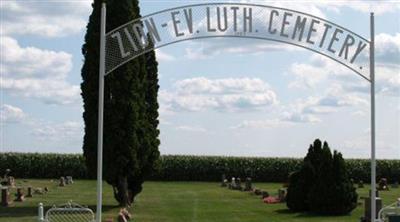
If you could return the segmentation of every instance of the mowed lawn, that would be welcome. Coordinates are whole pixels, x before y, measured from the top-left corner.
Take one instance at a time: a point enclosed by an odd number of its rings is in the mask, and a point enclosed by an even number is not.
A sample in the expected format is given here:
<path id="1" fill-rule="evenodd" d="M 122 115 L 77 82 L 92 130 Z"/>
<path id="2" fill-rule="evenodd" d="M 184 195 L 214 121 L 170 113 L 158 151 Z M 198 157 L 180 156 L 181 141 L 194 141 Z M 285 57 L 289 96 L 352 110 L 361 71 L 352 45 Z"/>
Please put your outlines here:
<path id="1" fill-rule="evenodd" d="M 134 221 L 141 222 L 197 222 L 233 222 L 237 221 L 244 222 L 273 222 L 277 221 L 292 222 L 337 222 L 358 221 L 363 213 L 363 205 L 359 205 L 350 215 L 333 217 L 320 216 L 300 213 L 292 213 L 288 211 L 285 204 L 263 204 L 261 197 L 245 192 L 235 191 L 219 187 L 219 183 L 191 182 L 145 182 L 143 192 L 137 197 L 136 202 L 131 211 L 134 216 Z M 36 195 L 32 198 L 27 198 L 24 203 L 14 202 L 12 207 L 0 207 L 0 222 L 36 222 L 38 205 L 41 201 L 47 209 L 54 204 L 63 204 L 70 200 L 80 204 L 86 205 L 95 210 L 96 198 L 96 181 L 90 180 L 77 180 L 74 184 L 59 188 L 56 181 L 46 180 L 28 180 L 17 180 L 18 186 L 49 187 L 49 193 L 42 195 Z M 109 185 L 104 184 L 103 219 L 112 217 L 116 218 L 119 208 L 113 198 L 112 189 Z M 391 191 L 380 192 L 385 204 L 394 203 L 400 196 L 400 189 L 391 189 Z M 263 189 L 276 196 L 281 184 L 261 183 L 254 183 L 256 187 Z M 367 196 L 369 187 L 358 189 L 359 197 Z"/>

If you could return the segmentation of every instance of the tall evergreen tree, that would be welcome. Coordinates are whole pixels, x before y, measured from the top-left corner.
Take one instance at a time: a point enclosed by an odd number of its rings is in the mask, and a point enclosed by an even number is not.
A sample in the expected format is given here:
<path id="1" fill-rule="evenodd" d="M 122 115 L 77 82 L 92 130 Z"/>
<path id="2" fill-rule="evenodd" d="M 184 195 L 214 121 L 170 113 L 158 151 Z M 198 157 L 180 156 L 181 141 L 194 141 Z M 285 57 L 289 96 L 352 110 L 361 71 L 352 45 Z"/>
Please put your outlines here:
<path id="1" fill-rule="evenodd" d="M 153 121 L 149 121 L 147 99 L 148 95 L 147 72 L 147 56 L 143 55 L 138 57 L 123 65 L 108 75 L 105 80 L 104 115 L 104 160 L 103 171 L 104 179 L 113 187 L 115 199 L 123 206 L 129 205 L 133 202 L 134 198 L 141 190 L 141 184 L 154 167 L 155 161 L 158 157 L 158 135 L 157 124 L 152 123 L 158 118 L 157 106 L 153 106 Z M 97 132 L 98 98 L 99 39 L 100 25 L 100 18 L 101 0 L 94 0 L 92 13 L 89 19 L 82 52 L 84 56 L 84 63 L 82 69 L 82 77 L 83 81 L 81 85 L 84 108 L 83 116 L 85 124 L 85 131 L 83 148 L 87 166 L 90 173 L 94 176 L 97 169 Z M 140 17 L 139 9 L 137 0 L 107 0 L 107 19 L 106 30 L 111 30 L 127 22 Z M 152 93 L 152 103 L 157 100 L 157 93 Z M 157 76 L 157 69 L 151 74 Z M 156 62 L 154 56 L 153 67 Z"/>
<path id="2" fill-rule="evenodd" d="M 290 177 L 290 183 L 288 188 L 287 201 L 288 208 L 294 211 L 310 211 L 316 213 L 337 215 L 346 214 L 352 211 L 356 206 L 358 196 L 352 183 L 347 173 L 344 160 L 341 154 L 335 151 L 333 157 L 327 141 L 322 145 L 321 141 L 317 139 L 310 147 L 300 170 L 294 173 Z"/>
<path id="3" fill-rule="evenodd" d="M 322 150 L 322 144 L 320 140 L 316 139 L 313 144 L 310 144 L 307 155 L 304 159 L 300 170 L 295 172 L 290 175 L 289 182 L 290 186 L 288 187 L 287 200 L 286 202 L 289 209 L 293 211 L 305 211 L 309 210 L 309 204 L 308 195 L 314 181 L 314 178 L 316 174 L 316 170 L 314 166 L 318 163 L 320 163 L 320 158 Z"/>

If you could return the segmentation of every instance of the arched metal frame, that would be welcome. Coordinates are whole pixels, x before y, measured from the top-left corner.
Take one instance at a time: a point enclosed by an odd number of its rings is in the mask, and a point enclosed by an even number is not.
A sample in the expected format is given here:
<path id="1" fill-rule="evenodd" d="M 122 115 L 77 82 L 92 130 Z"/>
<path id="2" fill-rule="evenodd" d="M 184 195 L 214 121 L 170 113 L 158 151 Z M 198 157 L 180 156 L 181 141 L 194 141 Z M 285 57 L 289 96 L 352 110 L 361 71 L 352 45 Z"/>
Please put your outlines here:
<path id="1" fill-rule="evenodd" d="M 369 41 L 361 36 L 341 26 L 322 18 L 310 14 L 288 9 L 277 7 L 256 4 L 236 3 L 234 5 L 239 5 L 265 7 L 294 12 L 311 17 L 315 18 L 340 28 L 356 36 L 369 44 L 369 71 L 370 77 L 369 79 L 353 68 L 342 62 L 330 56 L 319 51 L 286 41 L 280 41 L 276 39 L 268 38 L 262 38 L 232 35 L 212 36 L 201 37 L 201 38 L 222 37 L 234 37 L 260 39 L 267 40 L 289 44 L 304 48 L 329 58 L 345 66 L 370 83 L 371 115 L 371 190 L 376 190 L 376 167 L 375 144 L 375 65 L 374 50 L 375 44 L 374 21 L 374 14 L 371 12 L 370 19 L 370 39 Z M 111 31 L 106 34 L 106 3 L 102 3 L 101 12 L 100 47 L 99 80 L 99 98 L 98 121 L 98 150 L 97 157 L 98 161 L 97 172 L 97 203 L 96 218 L 97 222 L 101 222 L 102 206 L 102 178 L 103 144 L 103 124 L 104 102 L 104 79 L 106 75 L 116 69 L 121 65 L 136 57 L 133 57 L 126 61 L 122 62 L 117 66 L 106 71 L 106 37 L 123 26 L 139 21 L 139 19 L 133 20 Z M 182 8 L 203 5 L 229 5 L 233 3 L 206 3 L 201 4 L 189 5 L 159 11 L 142 17 L 141 19 L 161 13 Z M 376 222 L 376 192 L 371 192 L 371 221 Z M 200 37 L 195 38 L 189 38 L 181 40 L 172 41 L 168 43 L 142 51 L 140 55 L 152 50 L 168 45 L 179 42 L 194 39 L 200 39 Z"/>

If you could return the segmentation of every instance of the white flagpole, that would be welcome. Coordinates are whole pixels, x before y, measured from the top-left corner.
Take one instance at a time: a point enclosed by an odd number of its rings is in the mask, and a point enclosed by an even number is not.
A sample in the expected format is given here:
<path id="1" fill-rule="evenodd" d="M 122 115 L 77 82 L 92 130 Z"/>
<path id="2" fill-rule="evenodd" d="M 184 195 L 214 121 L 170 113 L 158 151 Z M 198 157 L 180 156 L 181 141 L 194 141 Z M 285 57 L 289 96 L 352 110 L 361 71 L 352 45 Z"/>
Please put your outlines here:
<path id="1" fill-rule="evenodd" d="M 374 43 L 375 39 L 374 28 L 374 13 L 371 13 L 370 18 L 370 73 L 370 77 L 371 85 L 370 90 L 371 90 L 370 94 L 371 102 L 371 222 L 376 222 L 376 160 L 375 151 L 376 153 L 375 146 L 375 70 Z"/>
<path id="2" fill-rule="evenodd" d="M 97 171 L 97 198 L 96 221 L 101 222 L 102 208 L 102 180 L 103 182 L 102 176 L 103 154 L 103 124 L 104 102 L 104 87 L 105 65 L 105 38 L 106 16 L 106 3 L 103 2 L 101 9 L 101 17 L 100 40 L 100 50 L 99 73 L 99 90 L 98 113 L 98 134 Z"/>

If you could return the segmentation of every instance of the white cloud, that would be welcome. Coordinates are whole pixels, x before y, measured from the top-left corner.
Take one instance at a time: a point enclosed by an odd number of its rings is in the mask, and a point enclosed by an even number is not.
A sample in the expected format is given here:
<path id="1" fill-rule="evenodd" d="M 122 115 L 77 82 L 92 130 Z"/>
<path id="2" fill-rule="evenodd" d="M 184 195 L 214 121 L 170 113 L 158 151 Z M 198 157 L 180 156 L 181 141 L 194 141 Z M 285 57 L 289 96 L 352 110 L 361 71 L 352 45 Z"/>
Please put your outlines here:
<path id="1" fill-rule="evenodd" d="M 212 110 L 233 112 L 238 111 L 247 111 L 257 109 L 263 109 L 278 103 L 276 94 L 265 82 L 260 79 L 252 78 L 238 78 L 212 79 L 208 79 L 204 77 L 200 77 L 198 78 L 186 79 L 178 81 L 174 84 L 173 90 L 164 90 L 160 91 L 160 103 L 162 108 L 171 110 L 196 111 Z"/>
<path id="2" fill-rule="evenodd" d="M 364 13 L 368 13 L 373 12 L 378 15 L 386 13 L 396 12 L 400 10 L 400 4 L 396 1 L 391 0 L 383 1 L 376 1 L 354 0 L 350 1 L 344 0 L 336 0 L 334 1 L 330 0 L 308 1 L 301 1 L 297 2 L 293 1 L 267 1 L 267 2 L 260 0 L 242 0 L 241 3 L 255 3 L 271 5 L 279 7 L 288 8 L 299 11 L 308 13 L 317 16 L 321 17 L 325 17 L 325 14 L 320 10 L 326 10 L 335 12 L 340 13 L 341 9 L 347 8 Z"/>
<path id="3" fill-rule="evenodd" d="M 235 126 L 231 127 L 231 129 L 267 129 L 272 128 L 287 127 L 293 125 L 293 123 L 289 121 L 285 121 L 280 119 L 271 119 L 269 120 L 246 120 Z"/>
<path id="4" fill-rule="evenodd" d="M 327 82 L 342 85 L 344 90 L 348 93 L 361 93 L 365 94 L 369 93 L 369 83 L 363 80 L 358 81 L 353 77 L 355 73 L 343 66 L 327 58 L 317 55 L 313 55 L 311 58 L 309 63 L 295 63 L 290 66 L 289 73 L 295 77 L 294 81 L 289 83 L 289 88 L 314 89 L 322 83 Z M 376 67 L 375 71 L 376 83 L 376 92 L 387 95 L 396 96 L 400 96 L 400 32 L 394 35 L 390 35 L 381 33 L 376 37 Z M 364 54 L 363 61 L 368 61 Z"/>
<path id="5" fill-rule="evenodd" d="M 68 121 L 60 123 L 55 123 L 43 122 L 41 121 L 31 125 L 32 129 L 32 135 L 36 137 L 38 140 L 45 141 L 60 141 L 67 142 L 74 141 L 78 140 L 78 141 L 82 139 L 83 132 L 83 128 L 82 123 L 73 121 Z"/>
<path id="6" fill-rule="evenodd" d="M 91 1 L 87 0 L 82 0 L 80 1 L 17 1 L 3 1 L 0 5 L 2 16 L 2 25 L 1 34 L 6 35 L 26 35 L 28 34 L 47 37 L 58 37 L 78 33 L 84 29 L 86 25 L 88 16 L 90 14 L 91 6 L 90 8 Z"/>
<path id="7" fill-rule="evenodd" d="M 79 100 L 80 89 L 78 85 L 73 85 L 67 82 L 66 78 L 72 67 L 72 55 L 62 51 L 58 52 L 31 47 L 21 47 L 16 40 L 10 37 L 0 36 L 0 47 L 3 55 L 7 55 L 0 62 L 0 67 L 2 71 L 2 80 L 0 83 L 0 88 L 14 95 L 38 99 L 46 103 L 53 104 L 67 104 L 75 102 Z"/>
<path id="8" fill-rule="evenodd" d="M 322 121 L 317 117 L 315 115 L 309 114 L 305 114 L 300 112 L 296 112 L 296 111 L 294 112 L 284 112 L 284 116 L 282 120 L 282 121 L 298 123 L 317 123 Z"/>
<path id="9" fill-rule="evenodd" d="M 379 33 L 381 34 L 376 35 L 375 42 L 376 40 L 375 49 L 375 54 L 376 62 L 379 64 L 388 64 L 395 65 L 399 66 L 400 58 L 400 33 L 396 33 L 395 35 L 392 35 L 384 33 Z"/>
<path id="10" fill-rule="evenodd" d="M 0 124 L 15 123 L 21 122 L 26 116 L 22 109 L 8 104 L 2 104 L 0 108 Z"/>
<path id="11" fill-rule="evenodd" d="M 195 132 L 207 132 L 207 130 L 205 128 L 197 126 L 191 126 L 181 125 L 183 126 L 178 126 L 174 129 L 182 131 Z"/>
<path id="12" fill-rule="evenodd" d="M 274 51 L 283 50 L 289 51 L 302 50 L 298 48 L 287 44 L 262 40 L 251 39 L 229 38 L 220 39 L 222 38 L 215 38 L 211 39 L 207 39 L 197 40 L 190 43 L 190 46 L 185 49 L 185 56 L 186 58 L 195 60 L 212 58 L 221 54 L 226 53 L 241 55 L 241 54 L 252 55 L 257 55 L 263 53 Z"/>
<path id="13" fill-rule="evenodd" d="M 298 100 L 296 104 L 295 103 L 296 110 L 300 110 L 304 113 L 315 114 L 323 114 L 330 113 L 334 112 L 338 110 L 338 108 L 345 107 L 366 106 L 369 104 L 366 100 L 361 98 L 358 96 L 352 94 L 346 93 L 340 85 L 334 84 L 325 91 L 323 95 L 319 96 L 311 96 L 304 100 Z"/>
<path id="14" fill-rule="evenodd" d="M 330 10 L 338 12 L 343 8 L 350 8 L 356 11 L 359 11 L 364 13 L 368 13 L 373 12 L 378 15 L 380 15 L 386 13 L 395 12 L 400 10 L 400 5 L 395 1 L 350 1 L 352 2 L 346 1 L 337 1 L 323 0 L 316 3 L 315 3 L 317 7 L 323 8 L 327 8 Z"/>
<path id="15" fill-rule="evenodd" d="M 156 54 L 157 61 L 163 61 L 167 62 L 176 60 L 176 59 L 173 55 L 166 53 L 160 49 L 157 49 L 155 50 Z"/>
<path id="16" fill-rule="evenodd" d="M 18 79 L 19 78 L 26 78 L 30 77 L 39 78 L 44 78 L 48 77 L 54 79 L 60 79 L 65 77 L 72 67 L 72 55 L 62 51 L 61 52 L 57 52 L 49 50 L 44 50 L 33 47 L 21 47 L 16 40 L 10 37 L 2 36 L 0 38 L 0 45 L 2 54 L 7 56 L 2 57 L 1 65 L 4 76 Z"/>

